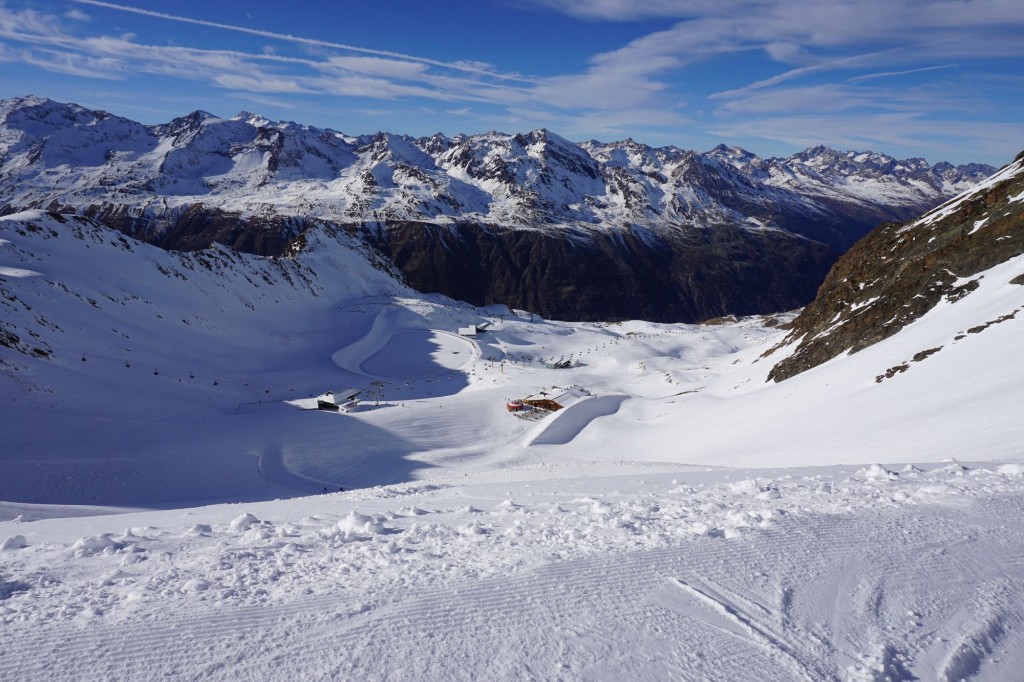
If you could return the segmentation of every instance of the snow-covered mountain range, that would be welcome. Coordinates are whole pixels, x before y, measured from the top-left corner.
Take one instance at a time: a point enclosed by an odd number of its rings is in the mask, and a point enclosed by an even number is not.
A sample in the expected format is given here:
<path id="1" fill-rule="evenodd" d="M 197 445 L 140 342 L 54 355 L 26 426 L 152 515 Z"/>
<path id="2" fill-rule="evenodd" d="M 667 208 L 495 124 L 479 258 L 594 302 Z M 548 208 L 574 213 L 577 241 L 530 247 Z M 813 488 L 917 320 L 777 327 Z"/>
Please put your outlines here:
<path id="1" fill-rule="evenodd" d="M 273 122 L 246 111 L 226 120 L 200 110 L 162 125 L 147 126 L 107 113 L 30 97 L 0 102 L 0 197 L 13 208 L 70 208 L 83 213 L 112 203 L 137 218 L 167 222 L 171 215 L 199 202 L 244 217 L 272 215 L 361 224 L 394 220 L 446 223 L 462 221 L 519 228 L 573 228 L 605 231 L 637 224 L 651 229 L 732 223 L 802 232 L 803 226 L 788 225 L 784 217 L 801 214 L 806 222 L 839 223 L 844 214 L 862 214 L 858 227 L 879 216 L 908 217 L 966 188 L 991 173 L 989 166 L 928 165 L 923 159 L 898 160 L 879 154 L 836 151 L 819 146 L 786 159 L 763 159 L 745 150 L 720 146 L 704 154 L 671 147 L 654 148 L 628 140 L 609 144 L 590 141 L 578 146 L 544 129 L 517 135 L 491 133 L 470 136 L 413 138 L 389 133 L 355 136 L 289 122 Z M 848 243 L 859 236 L 855 228 L 829 235 L 832 241 Z"/>
<path id="2" fill-rule="evenodd" d="M 763 159 L 745 150 L 721 146 L 704 153 L 632 142 L 574 144 L 545 129 L 517 135 L 498 133 L 417 138 L 387 133 L 355 136 L 289 122 L 273 122 L 246 111 L 226 120 L 201 111 L 152 127 L 104 112 L 32 97 L 0 101 L 0 214 L 35 208 L 82 214 L 165 249 L 200 249 L 215 241 L 248 252 L 277 256 L 314 220 L 340 225 L 370 242 L 399 266 L 417 289 L 438 291 L 479 304 L 500 302 L 563 318 L 604 319 L 639 316 L 649 319 L 700 319 L 727 312 L 750 313 L 790 308 L 808 302 L 834 257 L 881 221 L 911 218 L 978 182 L 994 170 L 984 165 L 953 166 L 817 147 L 785 159 Z M 606 273 L 596 287 L 571 269 L 575 260 L 585 271 Z M 460 272 L 466 261 L 484 265 L 470 275 Z M 429 248 L 438 239 L 445 248 Z"/>

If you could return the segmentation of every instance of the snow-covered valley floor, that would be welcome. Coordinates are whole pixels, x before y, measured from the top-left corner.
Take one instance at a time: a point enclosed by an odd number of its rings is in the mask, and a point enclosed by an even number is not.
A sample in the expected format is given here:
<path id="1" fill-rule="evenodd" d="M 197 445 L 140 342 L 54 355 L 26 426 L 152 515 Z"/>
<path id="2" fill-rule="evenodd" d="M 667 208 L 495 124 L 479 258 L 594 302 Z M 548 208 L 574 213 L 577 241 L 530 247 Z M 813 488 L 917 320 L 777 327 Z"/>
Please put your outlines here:
<path id="1" fill-rule="evenodd" d="M 1024 419 L 1023 317 L 1024 287 L 1010 283 L 1024 268 L 1020 257 L 988 272 L 965 304 L 941 304 L 895 337 L 777 384 L 764 383 L 786 316 L 697 325 L 564 323 L 412 293 L 326 238 L 304 261 L 281 263 L 230 254 L 173 255 L 83 227 L 76 239 L 35 215 L 0 219 L 4 323 L 20 332 L 0 350 L 0 670 L 0 680 L 101 679 L 576 679 L 841 680 L 1024 679 Z M 316 411 L 318 393 L 362 388 L 363 405 L 351 412 Z M 562 401 L 563 409 L 537 419 L 517 418 L 505 404 L 522 399 Z M 470 340 L 454 332 L 486 321 L 490 329 Z M 33 358 L 24 343 L 46 348 L 51 355 Z M 199 259 L 221 261 L 208 272 Z"/>

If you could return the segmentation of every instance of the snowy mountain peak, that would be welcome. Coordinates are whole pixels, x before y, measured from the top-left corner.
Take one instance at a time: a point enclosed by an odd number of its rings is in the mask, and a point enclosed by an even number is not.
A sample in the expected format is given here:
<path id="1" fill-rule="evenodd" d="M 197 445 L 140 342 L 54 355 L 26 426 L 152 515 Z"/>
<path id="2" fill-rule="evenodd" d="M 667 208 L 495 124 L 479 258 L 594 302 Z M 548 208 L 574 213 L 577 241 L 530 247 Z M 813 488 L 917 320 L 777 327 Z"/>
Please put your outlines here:
<path id="1" fill-rule="evenodd" d="M 195 129 L 213 123 L 223 122 L 230 119 L 223 119 L 211 113 L 201 110 L 196 110 L 187 115 L 173 119 L 169 125 L 176 129 Z"/>
<path id="2" fill-rule="evenodd" d="M 86 127 L 111 117 L 110 113 L 99 111 L 93 111 L 74 104 L 63 104 L 44 98 L 29 96 L 12 100 L 0 101 L 0 115 L 5 128 L 21 131 L 25 134 L 37 137 L 43 137 L 60 132 L 69 127 L 80 128 Z"/>
<path id="3" fill-rule="evenodd" d="M 249 111 L 244 110 L 239 112 L 229 120 L 236 121 L 243 121 L 257 128 L 273 125 L 273 122 L 259 114 Z"/>
<path id="4" fill-rule="evenodd" d="M 453 146 L 459 144 L 464 140 L 464 136 L 459 135 L 453 138 L 449 138 L 442 133 L 438 132 L 433 135 L 416 140 L 416 145 L 426 153 L 434 157 L 444 153 Z"/>
<path id="5" fill-rule="evenodd" d="M 739 146 L 728 146 L 723 143 L 721 143 L 708 152 L 708 155 L 723 160 L 727 160 L 734 165 L 742 165 L 759 159 L 758 156 Z"/>

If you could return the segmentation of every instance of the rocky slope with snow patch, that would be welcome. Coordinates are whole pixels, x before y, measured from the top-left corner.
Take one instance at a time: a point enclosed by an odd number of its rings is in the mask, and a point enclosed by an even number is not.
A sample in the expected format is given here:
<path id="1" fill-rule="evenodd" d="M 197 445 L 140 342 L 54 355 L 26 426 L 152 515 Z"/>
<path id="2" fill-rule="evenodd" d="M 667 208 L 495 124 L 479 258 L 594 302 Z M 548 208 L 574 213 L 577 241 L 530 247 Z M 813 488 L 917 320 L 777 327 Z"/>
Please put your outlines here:
<path id="1" fill-rule="evenodd" d="M 242 329 L 222 324 L 225 318 L 256 317 L 285 319 L 300 306 L 302 313 L 315 314 L 350 298 L 408 292 L 389 263 L 366 246 L 325 224 L 304 233 L 302 255 L 270 258 L 243 254 L 218 244 L 205 249 L 187 252 L 161 250 L 109 229 L 87 217 L 34 210 L 0 217 L 0 345 L 33 357 L 65 362 L 102 348 L 115 349 L 124 357 L 156 356 L 179 345 L 220 345 L 241 340 Z"/>
<path id="2" fill-rule="evenodd" d="M 797 306 L 809 301 L 829 262 L 879 221 L 917 215 L 984 177 L 989 169 L 979 166 L 928 165 L 921 160 L 898 161 L 882 155 L 816 148 L 786 159 L 762 159 L 743 150 L 720 147 L 703 154 L 670 147 L 654 148 L 632 142 L 574 144 L 545 129 L 529 133 L 415 138 L 387 133 L 357 136 L 286 122 L 271 122 L 247 111 L 227 120 L 202 111 L 149 127 L 100 111 L 30 97 L 0 101 L 0 214 L 37 208 L 82 214 L 165 249 L 198 249 L 217 241 L 243 251 L 276 256 L 313 221 L 330 222 L 370 241 L 397 263 L 416 286 L 483 304 L 499 302 L 564 319 L 609 319 L 602 307 L 614 303 L 621 309 L 612 316 L 694 320 L 724 313 L 766 312 Z M 430 251 L 431 237 L 442 232 L 457 258 Z M 458 272 L 466 254 L 489 266 L 468 275 Z M 535 260 L 544 261 L 545 277 L 530 274 Z M 653 262 L 666 269 L 652 280 L 646 271 Z M 594 284 L 575 270 L 602 273 Z"/>
<path id="3" fill-rule="evenodd" d="M 1024 153 L 973 190 L 961 195 L 912 222 L 885 224 L 865 237 L 838 261 L 821 287 L 818 297 L 802 311 L 782 345 L 789 347 L 790 354 L 775 366 L 768 378 L 780 381 L 846 353 L 854 353 L 896 334 L 938 306 L 960 305 L 978 288 L 987 271 L 1024 253 Z M 1014 319 L 1021 308 L 1004 310 L 987 322 L 963 330 L 954 340 L 969 334 L 981 333 L 990 326 Z M 877 378 L 880 382 L 908 369 L 908 363 L 895 365 Z M 922 348 L 910 361 L 918 363 L 942 348 Z M 1024 271 L 1010 274 L 1011 282 L 1024 286 Z"/>

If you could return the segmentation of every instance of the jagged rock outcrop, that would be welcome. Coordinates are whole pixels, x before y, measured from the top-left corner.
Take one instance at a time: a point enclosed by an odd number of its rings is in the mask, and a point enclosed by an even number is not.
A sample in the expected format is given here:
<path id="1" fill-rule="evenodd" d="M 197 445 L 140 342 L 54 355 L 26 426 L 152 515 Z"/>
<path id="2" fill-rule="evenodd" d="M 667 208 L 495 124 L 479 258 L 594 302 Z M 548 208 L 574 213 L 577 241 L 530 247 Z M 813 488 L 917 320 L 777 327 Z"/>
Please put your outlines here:
<path id="1" fill-rule="evenodd" d="M 779 382 L 847 352 L 854 353 L 892 336 L 943 301 L 955 302 L 969 295 L 977 287 L 979 274 L 1024 252 L 1024 152 L 1016 160 L 975 188 L 911 222 L 886 224 L 871 232 L 838 260 L 823 283 L 814 301 L 797 317 L 782 346 L 795 345 L 795 350 L 771 370 L 768 378 Z"/>

